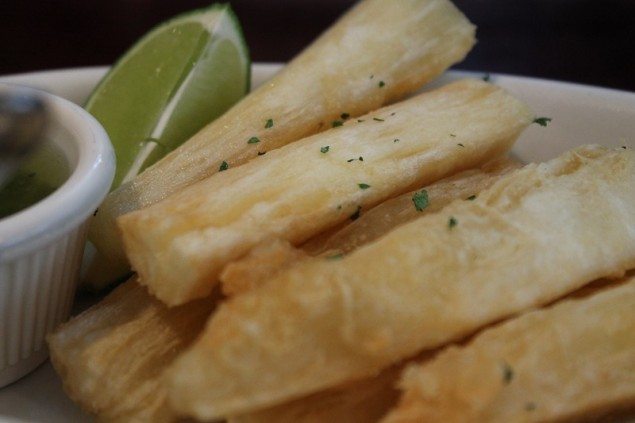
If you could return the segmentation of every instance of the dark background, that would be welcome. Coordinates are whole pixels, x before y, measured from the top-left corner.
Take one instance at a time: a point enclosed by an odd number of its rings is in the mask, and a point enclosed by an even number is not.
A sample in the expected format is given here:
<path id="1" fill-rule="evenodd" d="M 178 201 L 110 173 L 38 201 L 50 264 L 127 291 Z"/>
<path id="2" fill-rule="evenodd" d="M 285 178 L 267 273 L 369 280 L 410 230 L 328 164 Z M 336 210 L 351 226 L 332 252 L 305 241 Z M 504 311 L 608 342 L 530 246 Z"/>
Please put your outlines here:
<path id="1" fill-rule="evenodd" d="M 535 76 L 626 89 L 635 91 L 635 0 L 455 0 L 456 5 L 477 25 L 479 42 L 466 61 L 457 66 L 464 69 Z M 210 0 L 0 0 L 0 75 L 37 70 L 110 64 L 138 38 L 154 25 L 179 12 L 208 5 Z M 231 0 L 232 4 L 241 21 L 254 61 L 286 61 L 295 55 L 355 1 L 347 0 Z"/>

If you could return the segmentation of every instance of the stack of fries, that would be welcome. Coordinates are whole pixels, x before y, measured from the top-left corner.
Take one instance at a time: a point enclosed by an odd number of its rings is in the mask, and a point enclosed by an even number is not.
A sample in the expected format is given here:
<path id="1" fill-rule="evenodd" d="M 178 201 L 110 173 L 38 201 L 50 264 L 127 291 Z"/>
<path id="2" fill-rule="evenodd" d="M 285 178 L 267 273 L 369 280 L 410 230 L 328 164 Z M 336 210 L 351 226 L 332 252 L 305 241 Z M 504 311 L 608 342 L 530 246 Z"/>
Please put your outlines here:
<path id="1" fill-rule="evenodd" d="M 448 0 L 362 1 L 261 91 L 255 92 L 187 143 L 184 161 L 199 168 L 154 194 L 143 173 L 135 188 L 113 193 L 111 215 L 100 222 L 102 229 L 117 223 L 121 237 L 108 248 L 120 245 L 137 275 L 113 291 L 100 303 L 60 327 L 49 339 L 52 359 L 72 400 L 104 421 L 176 421 L 185 417 L 205 421 L 225 419 L 231 422 L 338 422 L 559 421 L 624 416 L 635 406 L 635 277 L 627 272 L 635 267 L 635 151 L 583 146 L 545 163 L 523 166 L 505 156 L 514 142 L 535 117 L 528 107 L 497 86 L 478 80 L 462 80 L 394 104 L 466 55 L 474 42 L 474 28 Z M 267 154 L 250 156 L 243 132 L 221 122 L 263 120 L 262 97 L 275 107 L 276 135 L 266 139 Z M 285 80 L 295 81 L 300 73 L 307 87 L 329 87 L 318 105 L 313 88 L 284 104 L 289 95 Z M 365 52 L 363 41 L 375 39 L 371 53 L 393 48 L 407 69 L 398 63 L 379 69 L 385 59 Z M 218 170 L 206 151 L 222 138 L 227 166 Z M 175 154 L 148 171 L 156 177 L 179 160 Z M 385 19 L 404 26 L 393 34 Z M 328 131 L 306 126 L 329 121 Z M 124 207 L 121 202 L 131 193 L 140 196 Z M 331 94 L 338 83 L 344 93 Z"/>

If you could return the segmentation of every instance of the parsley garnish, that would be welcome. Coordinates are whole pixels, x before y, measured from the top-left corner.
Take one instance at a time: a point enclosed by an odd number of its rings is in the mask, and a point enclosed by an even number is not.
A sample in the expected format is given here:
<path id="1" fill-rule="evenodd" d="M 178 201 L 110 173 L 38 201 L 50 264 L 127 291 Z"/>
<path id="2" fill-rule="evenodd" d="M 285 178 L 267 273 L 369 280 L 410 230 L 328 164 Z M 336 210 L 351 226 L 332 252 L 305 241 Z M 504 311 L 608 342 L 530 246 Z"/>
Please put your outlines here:
<path id="1" fill-rule="evenodd" d="M 343 258 L 344 256 L 344 254 L 343 253 L 340 253 L 336 254 L 329 256 L 326 257 L 327 260 L 338 260 Z"/>
<path id="2" fill-rule="evenodd" d="M 417 211 L 422 211 L 429 205 L 429 201 L 428 194 L 426 190 L 421 190 L 423 191 L 418 192 L 413 195 L 412 200 Z"/>
<path id="3" fill-rule="evenodd" d="M 379 118 L 375 117 L 373 117 L 374 122 L 375 121 L 384 122 L 384 119 Z"/>
<path id="4" fill-rule="evenodd" d="M 396 115 L 396 112 L 393 112 L 389 115 L 392 116 Z"/>
<path id="5" fill-rule="evenodd" d="M 466 147 L 461 143 L 456 144 L 461 147 Z"/>
<path id="6" fill-rule="evenodd" d="M 258 154 L 257 152 L 258 156 L 262 156 L 262 155 L 266 154 L 266 151 L 262 151 L 264 152 L 258 152 Z"/>
<path id="7" fill-rule="evenodd" d="M 349 163 L 354 161 L 357 159 L 348 159 L 347 162 Z"/>
<path id="8" fill-rule="evenodd" d="M 370 188 L 371 186 L 365 183 L 359 183 L 358 185 L 360 189 L 364 190 Z"/>
<path id="9" fill-rule="evenodd" d="M 488 82 L 490 81 L 490 74 L 488 73 L 486 73 L 482 78 L 483 81 Z"/>
<path id="10" fill-rule="evenodd" d="M 401 140 L 397 138 L 392 141 L 395 143 L 396 143 L 400 141 Z"/>
<path id="11" fill-rule="evenodd" d="M 385 82 L 383 81 L 379 81 L 378 86 L 380 88 L 381 88 L 385 86 Z"/>
<path id="12" fill-rule="evenodd" d="M 475 195 L 470 195 L 466 200 L 472 201 L 476 199 L 478 197 Z"/>
<path id="13" fill-rule="evenodd" d="M 546 117 L 539 117 L 534 119 L 533 123 L 536 123 L 540 125 L 541 126 L 546 127 L 552 120 L 552 118 Z"/>
<path id="14" fill-rule="evenodd" d="M 98 208 L 94 211 L 93 216 L 96 216 L 99 210 L 99 208 Z"/>
<path id="15" fill-rule="evenodd" d="M 514 372 L 512 368 L 508 363 L 504 362 L 503 364 L 502 371 L 503 383 L 508 384 L 513 380 L 514 376 Z"/>
<path id="16" fill-rule="evenodd" d="M 254 136 L 249 139 L 247 143 L 250 144 L 255 144 L 260 142 L 259 138 Z"/>
<path id="17" fill-rule="evenodd" d="M 336 120 L 332 122 L 332 126 L 333 128 L 335 127 L 339 127 L 343 125 L 343 122 L 339 120 Z"/>
<path id="18" fill-rule="evenodd" d="M 374 78 L 374 74 L 371 74 L 369 78 L 369 79 L 373 79 Z"/>
<path id="19" fill-rule="evenodd" d="M 363 157 L 361 156 L 357 159 L 360 161 L 364 161 Z"/>
<path id="20" fill-rule="evenodd" d="M 320 148 L 320 152 L 324 154 L 328 152 L 330 148 L 330 146 L 324 146 Z"/>
<path id="21" fill-rule="evenodd" d="M 350 219 L 353 221 L 359 218 L 361 214 L 361 206 L 358 206 L 356 211 L 350 216 Z"/>
<path id="22" fill-rule="evenodd" d="M 223 161 L 220 166 L 219 168 L 219 172 L 227 170 L 229 167 L 228 163 L 225 161 Z"/>
<path id="23" fill-rule="evenodd" d="M 264 129 L 268 129 L 272 127 L 273 127 L 274 123 L 273 119 L 269 118 L 266 122 L 264 127 L 266 128 Z"/>
<path id="24" fill-rule="evenodd" d="M 458 224 L 458 220 L 454 217 L 450 217 L 448 221 L 448 227 L 449 229 L 453 229 Z"/>
<path id="25" fill-rule="evenodd" d="M 451 133 L 450 136 L 450 137 L 454 137 L 452 138 L 456 137 L 456 134 Z"/>
<path id="26" fill-rule="evenodd" d="M 342 120 L 346 120 L 350 118 L 350 114 L 348 113 L 342 113 L 340 116 Z"/>
<path id="27" fill-rule="evenodd" d="M 365 121 L 362 119 L 358 119 L 357 122 L 360 123 Z"/>

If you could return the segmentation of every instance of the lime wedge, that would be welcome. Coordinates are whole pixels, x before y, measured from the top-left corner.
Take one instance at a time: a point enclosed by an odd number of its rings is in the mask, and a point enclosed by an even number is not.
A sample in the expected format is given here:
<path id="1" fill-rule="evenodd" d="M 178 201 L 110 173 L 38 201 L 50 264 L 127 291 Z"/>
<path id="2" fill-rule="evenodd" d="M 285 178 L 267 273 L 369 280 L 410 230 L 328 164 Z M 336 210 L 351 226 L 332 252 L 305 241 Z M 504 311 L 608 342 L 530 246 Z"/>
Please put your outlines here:
<path id="1" fill-rule="evenodd" d="M 250 80 L 250 60 L 238 21 L 228 5 L 213 5 L 207 8 L 180 15 L 156 27 L 137 42 L 115 65 L 99 84 L 88 100 L 86 108 L 106 129 L 114 146 L 117 159 L 117 168 L 112 189 L 133 178 L 144 169 L 184 142 L 206 124 L 222 114 L 248 92 Z"/>

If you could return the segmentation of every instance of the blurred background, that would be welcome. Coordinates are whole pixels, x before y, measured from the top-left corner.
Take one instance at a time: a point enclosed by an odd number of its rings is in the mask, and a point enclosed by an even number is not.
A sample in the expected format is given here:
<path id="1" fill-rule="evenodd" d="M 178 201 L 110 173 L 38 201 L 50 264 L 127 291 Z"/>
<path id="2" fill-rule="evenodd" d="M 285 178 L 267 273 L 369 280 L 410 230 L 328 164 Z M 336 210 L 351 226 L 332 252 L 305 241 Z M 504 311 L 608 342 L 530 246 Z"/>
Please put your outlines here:
<path id="1" fill-rule="evenodd" d="M 456 67 L 463 69 L 524 75 L 571 81 L 635 91 L 635 0 L 455 0 L 456 5 L 478 26 L 478 44 L 466 60 Z M 212 0 L 0 0 L 0 75 L 38 70 L 110 64 L 137 39 L 156 24 L 180 12 L 209 5 Z M 242 24 L 254 61 L 288 61 L 353 4 L 354 0 L 230 0 Z"/>

